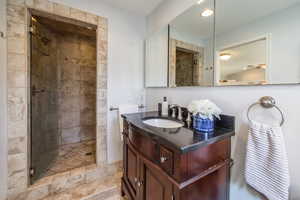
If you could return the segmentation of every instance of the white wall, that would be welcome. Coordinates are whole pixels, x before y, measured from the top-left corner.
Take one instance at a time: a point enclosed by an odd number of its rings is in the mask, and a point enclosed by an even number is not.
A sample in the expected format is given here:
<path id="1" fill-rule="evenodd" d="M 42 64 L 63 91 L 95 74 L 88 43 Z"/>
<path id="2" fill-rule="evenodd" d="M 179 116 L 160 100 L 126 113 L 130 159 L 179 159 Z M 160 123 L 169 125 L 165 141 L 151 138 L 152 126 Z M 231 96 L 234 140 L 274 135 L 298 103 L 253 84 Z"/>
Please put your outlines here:
<path id="1" fill-rule="evenodd" d="M 6 105 L 5 107 L 6 101 L 6 39 L 0 38 L 0 200 L 4 199 L 6 194 L 7 189 L 7 148 L 6 119 Z M 1 31 L 5 32 L 6 28 L 6 0 L 1 0 L 0 3 L 0 31 Z"/>
<path id="2" fill-rule="evenodd" d="M 244 164 L 247 136 L 247 128 L 246 111 L 249 105 L 256 101 L 262 96 L 270 95 L 275 98 L 285 114 L 286 118 L 286 122 L 283 128 L 289 160 L 290 170 L 292 182 L 291 189 L 291 200 L 296 200 L 300 199 L 300 168 L 299 151 L 300 135 L 298 129 L 300 110 L 299 102 L 300 102 L 300 85 L 291 85 L 287 86 L 247 86 L 239 87 L 235 86 L 227 87 L 197 87 L 191 88 L 187 87 L 183 88 L 158 89 L 147 89 L 146 94 L 147 110 L 157 110 L 157 103 L 161 101 L 163 96 L 167 96 L 170 102 L 186 106 L 191 100 L 204 98 L 213 100 L 216 103 L 223 109 L 224 113 L 236 116 L 236 135 L 233 139 L 232 154 L 235 164 L 232 170 L 231 183 L 231 200 L 258 200 L 262 198 L 248 188 L 245 184 L 243 172 L 244 172 Z M 162 27 L 174 18 L 179 13 L 186 9 L 181 5 L 184 3 L 170 0 L 163 4 L 163 8 L 156 9 L 149 17 L 147 30 L 153 31 L 158 27 Z"/>
<path id="3" fill-rule="evenodd" d="M 101 16 L 107 17 L 109 21 L 108 30 L 108 88 L 108 105 L 116 106 L 123 103 L 139 103 L 140 98 L 137 95 L 141 93 L 144 83 L 143 73 L 144 57 L 144 42 L 146 25 L 145 27 L 145 17 L 134 15 L 110 6 L 101 2 L 100 0 L 89 0 L 88 2 L 80 0 L 52 0 L 52 1 L 68 5 L 68 6 L 80 9 Z M 108 111 L 108 158 L 109 162 L 113 162 L 122 159 L 122 147 L 120 139 L 120 135 L 118 121 L 118 111 Z"/>

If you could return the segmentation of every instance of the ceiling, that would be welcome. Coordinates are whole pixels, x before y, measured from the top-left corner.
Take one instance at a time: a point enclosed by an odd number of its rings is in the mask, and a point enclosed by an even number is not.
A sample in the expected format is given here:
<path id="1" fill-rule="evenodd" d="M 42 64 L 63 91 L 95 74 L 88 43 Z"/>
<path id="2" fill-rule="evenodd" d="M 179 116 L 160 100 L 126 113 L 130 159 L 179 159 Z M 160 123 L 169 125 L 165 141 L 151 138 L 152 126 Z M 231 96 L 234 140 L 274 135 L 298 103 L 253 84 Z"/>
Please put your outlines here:
<path id="1" fill-rule="evenodd" d="M 146 16 L 150 14 L 163 0 L 100 0 L 114 7 L 122 9 L 139 15 Z"/>
<path id="2" fill-rule="evenodd" d="M 217 9 L 216 14 L 216 28 L 217 34 L 225 32 L 237 27 L 251 22 L 257 20 L 262 17 L 267 16 L 275 12 L 289 7 L 296 3 L 300 3 L 300 0 L 253 0 L 249 1 L 239 0 L 216 0 Z M 201 13 L 204 9 L 209 8 L 213 9 L 214 5 L 212 0 L 205 0 L 200 4 L 196 4 L 173 20 L 171 23 L 172 26 L 176 27 L 176 30 L 181 30 L 190 34 L 193 34 L 199 37 L 203 38 L 207 38 L 211 35 L 212 31 L 213 23 L 213 16 L 207 18 L 201 17 Z"/>

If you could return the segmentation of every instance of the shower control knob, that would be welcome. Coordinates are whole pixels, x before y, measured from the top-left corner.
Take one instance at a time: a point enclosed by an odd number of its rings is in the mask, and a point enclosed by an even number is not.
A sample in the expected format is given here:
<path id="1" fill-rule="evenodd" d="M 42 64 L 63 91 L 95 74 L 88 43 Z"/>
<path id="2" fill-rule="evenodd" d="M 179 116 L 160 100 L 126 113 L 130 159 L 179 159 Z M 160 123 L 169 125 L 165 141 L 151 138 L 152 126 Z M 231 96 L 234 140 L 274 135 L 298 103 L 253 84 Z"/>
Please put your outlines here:
<path id="1" fill-rule="evenodd" d="M 1 31 L 0 33 L 0 37 L 3 38 L 5 38 L 5 33 Z"/>
<path id="2" fill-rule="evenodd" d="M 36 88 L 34 85 L 32 88 L 32 96 L 35 96 L 36 94 L 45 92 L 45 89 L 41 89 L 41 90 L 36 89 Z"/>

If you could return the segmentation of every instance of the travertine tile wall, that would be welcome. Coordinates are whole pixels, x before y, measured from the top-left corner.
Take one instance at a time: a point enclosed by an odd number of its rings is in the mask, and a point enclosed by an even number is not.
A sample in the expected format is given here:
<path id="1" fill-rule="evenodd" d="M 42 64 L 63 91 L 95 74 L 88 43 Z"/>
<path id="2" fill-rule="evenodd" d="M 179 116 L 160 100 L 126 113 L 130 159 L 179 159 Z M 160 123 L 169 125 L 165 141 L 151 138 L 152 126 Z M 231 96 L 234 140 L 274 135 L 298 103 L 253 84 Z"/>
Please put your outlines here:
<path id="1" fill-rule="evenodd" d="M 188 50 L 197 53 L 196 55 L 195 53 L 196 58 L 194 59 L 198 60 L 197 65 L 194 70 L 194 85 L 201 85 L 201 84 L 203 80 L 203 72 L 204 52 L 204 48 L 198 46 L 193 44 L 187 43 L 186 42 L 170 38 L 169 46 L 169 50 L 170 54 L 169 57 L 169 86 L 172 87 L 176 87 L 176 49 L 179 48 Z"/>
<path id="2" fill-rule="evenodd" d="M 176 85 L 179 86 L 193 86 L 193 84 L 194 76 L 193 78 L 194 72 L 194 54 L 193 52 L 189 52 L 181 51 L 177 49 L 176 52 Z"/>
<path id="3" fill-rule="evenodd" d="M 96 67 L 96 34 L 94 38 L 74 33 L 69 33 L 66 32 L 57 34 L 58 44 L 57 48 L 58 60 L 57 62 L 59 71 L 59 80 L 58 85 L 60 89 L 59 103 L 60 123 L 59 131 L 61 134 L 61 144 L 68 144 L 97 138 L 96 137 L 96 76 L 97 72 Z"/>
<path id="4" fill-rule="evenodd" d="M 107 166 L 107 146 L 106 142 L 107 128 L 107 35 L 108 22 L 106 18 L 100 17 L 72 8 L 45 0 L 8 0 L 7 3 L 7 66 L 8 86 L 7 90 L 8 96 L 8 184 L 8 193 L 9 199 L 15 199 L 19 193 L 28 191 L 28 166 L 29 160 L 28 141 L 29 137 L 28 114 L 28 94 L 29 90 L 28 85 L 29 80 L 28 75 L 28 71 L 29 67 L 28 58 L 29 53 L 28 48 L 27 22 L 28 18 L 28 8 L 31 8 L 53 14 L 97 25 L 97 110 L 96 108 L 97 118 L 96 136 L 97 142 L 97 169 L 94 175 L 97 178 L 103 166 Z M 38 188 L 44 191 L 48 188 Z"/>

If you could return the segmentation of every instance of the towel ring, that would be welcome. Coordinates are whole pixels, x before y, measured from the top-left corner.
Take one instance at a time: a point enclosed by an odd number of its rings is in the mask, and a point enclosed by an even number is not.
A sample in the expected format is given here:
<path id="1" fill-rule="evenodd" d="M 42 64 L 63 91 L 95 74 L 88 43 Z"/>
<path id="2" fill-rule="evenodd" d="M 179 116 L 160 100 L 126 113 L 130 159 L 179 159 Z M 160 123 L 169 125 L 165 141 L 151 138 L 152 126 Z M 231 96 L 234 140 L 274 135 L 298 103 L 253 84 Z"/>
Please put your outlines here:
<path id="1" fill-rule="evenodd" d="M 274 98 L 269 96 L 265 96 L 261 98 L 260 98 L 258 102 L 254 103 L 253 104 L 249 106 L 247 113 L 247 117 L 250 122 L 251 120 L 249 114 L 251 109 L 255 106 L 257 105 L 261 105 L 264 108 L 275 108 L 280 112 L 282 120 L 281 121 L 280 126 L 282 126 L 284 124 L 285 120 L 283 112 L 282 112 L 278 106 L 277 106 Z"/>

